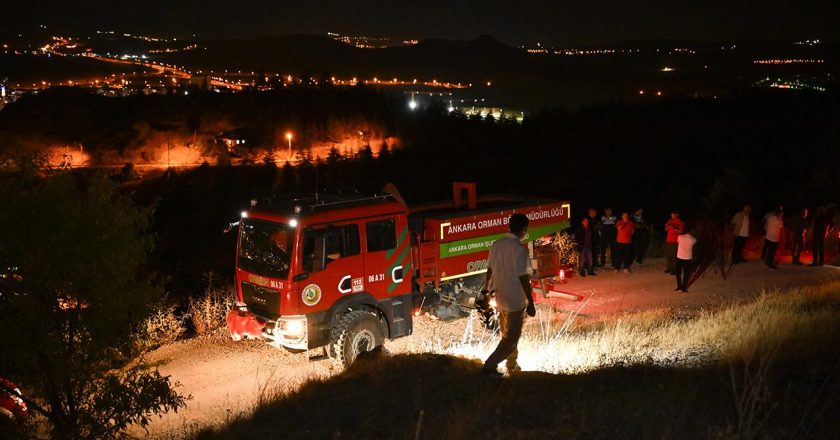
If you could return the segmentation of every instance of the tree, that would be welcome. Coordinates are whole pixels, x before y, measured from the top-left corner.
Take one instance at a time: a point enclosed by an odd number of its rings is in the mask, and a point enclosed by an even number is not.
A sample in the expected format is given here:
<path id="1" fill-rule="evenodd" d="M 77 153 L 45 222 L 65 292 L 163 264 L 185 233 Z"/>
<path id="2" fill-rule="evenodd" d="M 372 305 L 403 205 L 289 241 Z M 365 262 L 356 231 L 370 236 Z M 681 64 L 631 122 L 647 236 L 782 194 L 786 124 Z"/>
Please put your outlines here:
<path id="1" fill-rule="evenodd" d="M 146 316 L 148 306 L 160 297 L 160 290 L 145 280 L 141 273 L 147 254 L 152 249 L 152 237 L 146 232 L 150 224 L 151 209 L 137 207 L 126 197 L 116 192 L 114 185 L 101 177 L 83 178 L 65 174 L 35 182 L 29 186 L 10 180 L 0 183 L 0 196 L 9 209 L 0 210 L 0 273 L 0 329 L 0 371 L 12 377 L 26 392 L 31 408 L 47 418 L 53 438 L 107 438 L 117 436 L 131 424 L 146 425 L 152 415 L 184 406 L 185 399 L 176 393 L 168 378 L 129 363 L 131 355 L 130 334 L 135 325 Z"/>

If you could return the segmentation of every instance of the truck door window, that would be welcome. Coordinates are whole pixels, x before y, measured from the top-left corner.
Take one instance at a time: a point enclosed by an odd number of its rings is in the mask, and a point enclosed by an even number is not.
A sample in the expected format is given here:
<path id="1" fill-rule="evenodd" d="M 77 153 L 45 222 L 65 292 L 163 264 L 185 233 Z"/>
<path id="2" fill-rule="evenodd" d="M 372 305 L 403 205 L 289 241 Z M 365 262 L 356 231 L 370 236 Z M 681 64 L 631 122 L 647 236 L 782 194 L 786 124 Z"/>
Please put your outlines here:
<path id="1" fill-rule="evenodd" d="M 366 223 L 366 239 L 368 252 L 373 252 L 392 249 L 396 247 L 396 225 L 395 221 L 392 217 L 391 219 L 373 221 Z"/>
<path id="2" fill-rule="evenodd" d="M 312 229 L 305 230 L 303 240 L 302 265 L 305 272 L 316 272 L 324 269 L 328 264 L 337 259 L 360 254 L 360 239 L 358 226 L 354 224 L 338 226 L 330 226 L 326 228 Z"/>

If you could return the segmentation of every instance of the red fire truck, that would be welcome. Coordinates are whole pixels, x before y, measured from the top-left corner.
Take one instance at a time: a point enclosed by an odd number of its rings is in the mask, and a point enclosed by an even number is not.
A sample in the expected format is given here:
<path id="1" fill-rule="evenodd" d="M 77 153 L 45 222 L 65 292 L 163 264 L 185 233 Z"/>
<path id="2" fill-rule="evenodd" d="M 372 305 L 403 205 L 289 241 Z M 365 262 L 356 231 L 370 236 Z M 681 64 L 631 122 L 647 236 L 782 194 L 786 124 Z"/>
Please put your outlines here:
<path id="1" fill-rule="evenodd" d="M 236 265 L 237 305 L 227 316 L 232 338 L 259 337 L 291 350 L 309 350 L 322 347 L 336 365 L 347 366 L 362 352 L 381 346 L 385 340 L 412 334 L 412 316 L 417 307 L 445 309 L 473 306 L 486 269 L 488 252 L 494 240 L 507 233 L 509 215 L 522 212 L 531 220 L 526 240 L 534 260 L 535 279 L 555 276 L 558 263 L 537 239 L 555 234 L 569 226 L 569 203 L 557 201 L 506 196 L 476 197 L 474 184 L 455 183 L 453 201 L 409 208 L 398 194 L 364 197 L 356 195 L 304 197 L 255 203 L 240 215 Z"/>

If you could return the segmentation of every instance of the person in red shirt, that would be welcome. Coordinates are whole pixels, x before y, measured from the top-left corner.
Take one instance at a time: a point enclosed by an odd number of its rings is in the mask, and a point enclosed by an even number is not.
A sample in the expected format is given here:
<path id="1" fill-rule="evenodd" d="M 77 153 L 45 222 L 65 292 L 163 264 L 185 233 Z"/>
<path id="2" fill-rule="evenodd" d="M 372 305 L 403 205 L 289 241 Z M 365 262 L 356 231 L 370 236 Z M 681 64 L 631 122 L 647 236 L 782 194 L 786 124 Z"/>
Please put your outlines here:
<path id="1" fill-rule="evenodd" d="M 665 225 L 666 237 L 663 250 L 667 265 L 665 273 L 674 274 L 676 273 L 676 258 L 678 242 L 677 237 L 683 233 L 685 226 L 684 222 L 679 217 L 679 213 L 676 211 L 671 211 L 671 217 Z"/>
<path id="2" fill-rule="evenodd" d="M 616 224 L 617 233 L 616 246 L 617 261 L 618 265 L 615 271 L 622 271 L 625 273 L 630 273 L 629 268 L 632 262 L 632 240 L 636 224 L 630 220 L 629 214 L 625 212 Z"/>

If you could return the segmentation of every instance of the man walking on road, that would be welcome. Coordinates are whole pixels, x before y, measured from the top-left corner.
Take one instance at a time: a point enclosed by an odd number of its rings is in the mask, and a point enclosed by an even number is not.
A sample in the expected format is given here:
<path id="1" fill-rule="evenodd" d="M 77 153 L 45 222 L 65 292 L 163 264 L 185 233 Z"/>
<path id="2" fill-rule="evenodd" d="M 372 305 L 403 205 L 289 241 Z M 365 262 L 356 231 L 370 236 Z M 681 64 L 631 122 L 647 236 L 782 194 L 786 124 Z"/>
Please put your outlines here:
<path id="1" fill-rule="evenodd" d="M 501 360 L 506 360 L 507 372 L 512 373 L 520 371 L 517 361 L 518 352 L 517 347 L 522 330 L 525 314 L 531 317 L 535 316 L 536 312 L 530 284 L 530 262 L 528 252 L 521 243 L 528 230 L 528 218 L 522 214 L 513 214 L 509 220 L 509 233 L 494 242 L 489 254 L 485 285 L 486 289 L 494 288 L 499 315 L 501 339 L 495 351 L 487 358 L 481 374 L 499 378 L 502 374 L 496 369 Z"/>

